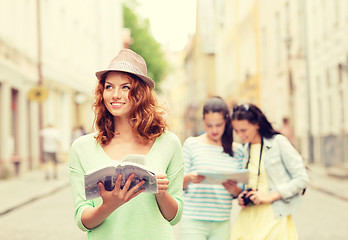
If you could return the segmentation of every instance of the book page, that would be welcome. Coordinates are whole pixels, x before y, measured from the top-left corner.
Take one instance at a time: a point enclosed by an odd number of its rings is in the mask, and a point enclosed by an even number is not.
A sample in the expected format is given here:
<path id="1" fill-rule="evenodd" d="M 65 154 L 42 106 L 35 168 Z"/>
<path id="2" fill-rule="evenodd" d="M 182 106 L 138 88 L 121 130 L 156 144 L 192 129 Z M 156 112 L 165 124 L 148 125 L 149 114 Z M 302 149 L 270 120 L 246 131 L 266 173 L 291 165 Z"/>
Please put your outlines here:
<path id="1" fill-rule="evenodd" d="M 103 167 L 87 172 L 84 177 L 85 183 L 85 192 L 87 200 L 95 198 L 100 196 L 98 182 L 102 182 L 104 185 L 106 190 L 111 191 L 113 190 L 118 176 L 120 173 L 123 176 L 121 184 L 122 189 L 124 185 L 129 176 L 133 173 L 135 174 L 129 189 L 133 187 L 138 183 L 143 180 L 146 182 L 142 185 L 142 188 L 145 188 L 145 192 L 153 193 L 157 193 L 158 191 L 157 181 L 155 173 L 151 171 L 148 167 L 141 163 L 145 163 L 145 155 L 130 154 L 128 155 L 120 161 L 114 161 L 114 166 L 107 166 Z"/>
<path id="2" fill-rule="evenodd" d="M 211 184 L 221 184 L 225 181 L 229 179 L 238 182 L 236 183 L 241 183 L 245 184 L 248 183 L 249 179 L 249 170 L 247 169 L 243 169 L 234 171 L 226 172 L 217 172 L 209 171 L 205 170 L 197 171 L 197 174 L 200 175 L 205 176 L 205 179 L 200 183 Z"/>
<path id="3" fill-rule="evenodd" d="M 87 173 L 84 177 L 85 185 L 85 189 L 86 199 L 92 199 L 100 196 L 99 188 L 97 184 L 100 182 L 104 183 L 105 188 L 108 190 L 112 189 L 113 183 L 113 178 L 117 177 L 116 176 L 115 166 L 109 166 L 96 170 L 97 171 Z"/>
<path id="4" fill-rule="evenodd" d="M 145 182 L 140 189 L 145 188 L 145 192 L 156 193 L 158 192 L 157 180 L 155 174 L 152 172 L 142 167 L 137 164 L 131 163 L 127 164 L 118 166 L 116 170 L 117 174 L 122 173 L 123 177 L 122 186 L 122 188 L 129 176 L 133 173 L 135 174 L 135 177 L 134 177 L 130 186 L 130 189 L 140 182 L 140 181 L 145 180 Z"/>

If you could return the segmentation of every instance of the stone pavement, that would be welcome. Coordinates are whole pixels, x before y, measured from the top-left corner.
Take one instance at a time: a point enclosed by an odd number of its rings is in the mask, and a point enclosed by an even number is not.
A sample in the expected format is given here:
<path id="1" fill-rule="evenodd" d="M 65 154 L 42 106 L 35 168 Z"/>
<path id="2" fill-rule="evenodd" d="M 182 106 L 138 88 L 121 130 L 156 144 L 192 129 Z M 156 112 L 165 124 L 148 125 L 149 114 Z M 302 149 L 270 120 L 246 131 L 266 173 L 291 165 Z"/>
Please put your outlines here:
<path id="1" fill-rule="evenodd" d="M 310 187 L 341 199 L 348 201 L 348 170 L 346 169 L 330 168 L 326 168 L 317 164 L 308 165 L 308 171 L 310 179 Z"/>
<path id="2" fill-rule="evenodd" d="M 0 202 L 0 216 L 26 204 L 51 194 L 61 189 L 69 186 L 68 164 L 65 162 L 58 164 L 58 175 L 57 179 L 45 180 L 45 174 L 44 170 L 39 169 L 23 173 L 19 177 L 15 177 L 3 180 L 0 180 L 0 191 L 1 195 Z"/>
<path id="3" fill-rule="evenodd" d="M 58 178 L 46 181 L 44 178 L 44 170 L 34 170 L 23 174 L 17 178 L 12 178 L 4 180 L 0 180 L 0 191 L 1 195 L 0 202 L 0 216 L 31 202 L 51 194 L 61 189 L 69 186 L 68 166 L 66 162 L 58 164 Z M 324 167 L 317 165 L 309 165 L 310 187 L 311 188 L 324 192 L 338 198 L 348 201 L 348 170 L 345 174 L 335 175 L 333 169 L 325 169 Z"/>

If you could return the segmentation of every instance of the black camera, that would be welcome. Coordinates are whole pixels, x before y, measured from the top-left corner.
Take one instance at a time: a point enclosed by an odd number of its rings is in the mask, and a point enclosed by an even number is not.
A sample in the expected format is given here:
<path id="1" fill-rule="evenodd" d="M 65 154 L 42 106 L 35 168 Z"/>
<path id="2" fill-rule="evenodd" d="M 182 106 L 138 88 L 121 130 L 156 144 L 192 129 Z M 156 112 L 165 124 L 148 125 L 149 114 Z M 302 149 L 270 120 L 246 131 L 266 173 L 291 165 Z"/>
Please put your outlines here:
<path id="1" fill-rule="evenodd" d="M 254 189 L 249 188 L 244 191 L 248 191 L 242 195 L 241 198 L 242 198 L 244 202 L 244 206 L 246 206 L 250 204 L 254 204 L 252 200 L 251 200 L 249 195 L 248 197 L 246 196 L 248 192 L 252 191 Z"/>

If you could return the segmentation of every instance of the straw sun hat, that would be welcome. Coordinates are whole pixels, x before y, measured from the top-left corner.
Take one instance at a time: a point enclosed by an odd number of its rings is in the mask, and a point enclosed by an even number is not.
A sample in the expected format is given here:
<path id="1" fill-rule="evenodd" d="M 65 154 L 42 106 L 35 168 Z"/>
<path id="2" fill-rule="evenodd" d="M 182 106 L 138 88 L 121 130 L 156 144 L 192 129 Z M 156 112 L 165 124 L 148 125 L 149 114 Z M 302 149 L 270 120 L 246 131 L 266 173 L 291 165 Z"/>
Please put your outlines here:
<path id="1" fill-rule="evenodd" d="M 129 49 L 124 49 L 119 52 L 119 53 L 110 63 L 107 69 L 100 71 L 96 72 L 96 75 L 99 81 L 101 80 L 102 76 L 106 73 L 110 71 L 119 71 L 133 74 L 137 76 L 145 82 L 150 88 L 151 89 L 153 89 L 155 85 L 154 81 L 149 77 L 147 75 L 147 68 L 145 60 L 139 55 L 133 51 Z"/>

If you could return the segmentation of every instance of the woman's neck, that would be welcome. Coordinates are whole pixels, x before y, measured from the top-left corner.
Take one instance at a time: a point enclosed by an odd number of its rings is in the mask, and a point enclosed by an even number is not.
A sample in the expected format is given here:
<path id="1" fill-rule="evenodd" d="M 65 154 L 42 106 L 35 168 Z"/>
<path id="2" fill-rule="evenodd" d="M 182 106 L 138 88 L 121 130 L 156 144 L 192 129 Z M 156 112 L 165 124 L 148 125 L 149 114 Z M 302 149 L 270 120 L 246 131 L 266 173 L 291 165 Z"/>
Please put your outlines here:
<path id="1" fill-rule="evenodd" d="M 249 143 L 254 144 L 260 144 L 262 139 L 261 135 L 259 135 L 255 136 L 255 138 Z"/>
<path id="2" fill-rule="evenodd" d="M 134 135 L 134 131 L 130 124 L 128 120 L 119 118 L 116 118 L 115 117 L 114 122 L 115 130 L 114 128 L 115 137 L 120 137 L 125 138 L 123 137 L 128 137 L 128 138 Z"/>

